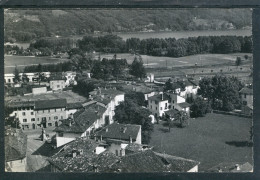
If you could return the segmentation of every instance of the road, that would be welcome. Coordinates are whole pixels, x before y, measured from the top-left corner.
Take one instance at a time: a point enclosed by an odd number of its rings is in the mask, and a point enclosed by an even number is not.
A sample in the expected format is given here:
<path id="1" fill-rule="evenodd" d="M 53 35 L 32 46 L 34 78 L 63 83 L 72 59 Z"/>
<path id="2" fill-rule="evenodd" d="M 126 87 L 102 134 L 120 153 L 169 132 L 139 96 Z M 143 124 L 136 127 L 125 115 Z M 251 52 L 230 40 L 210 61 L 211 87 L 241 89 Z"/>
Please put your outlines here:
<path id="1" fill-rule="evenodd" d="M 48 171 L 48 168 L 46 168 L 49 164 L 47 160 L 47 159 L 50 155 L 51 149 L 52 151 L 51 145 L 46 143 L 42 141 L 41 140 L 39 137 L 41 134 L 41 129 L 38 129 L 34 130 L 28 130 L 23 132 L 26 134 L 27 134 L 27 170 L 28 172 L 43 171 Z M 48 134 L 51 136 L 52 136 L 56 133 L 52 131 L 54 129 L 45 129 L 47 134 Z"/>

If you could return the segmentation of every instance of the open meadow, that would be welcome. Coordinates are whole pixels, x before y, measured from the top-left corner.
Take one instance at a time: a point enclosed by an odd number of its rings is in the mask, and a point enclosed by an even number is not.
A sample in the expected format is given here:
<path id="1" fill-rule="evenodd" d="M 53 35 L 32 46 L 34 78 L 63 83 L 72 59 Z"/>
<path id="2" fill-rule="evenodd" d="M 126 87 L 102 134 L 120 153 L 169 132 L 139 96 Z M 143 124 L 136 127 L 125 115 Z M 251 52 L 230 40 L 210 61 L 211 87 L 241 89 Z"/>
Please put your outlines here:
<path id="1" fill-rule="evenodd" d="M 230 162 L 248 162 L 252 164 L 252 153 L 253 149 L 250 140 L 250 129 L 252 125 L 252 119 L 228 115 L 216 114 L 212 113 L 205 116 L 207 117 L 202 117 L 190 120 L 189 126 L 184 128 L 173 127 L 169 133 L 168 128 L 161 120 L 160 124 L 155 124 L 150 144 L 148 145 L 154 146 L 155 151 L 185 158 L 196 160 L 200 162 L 199 171 L 207 171 L 208 169 L 221 163 Z"/>

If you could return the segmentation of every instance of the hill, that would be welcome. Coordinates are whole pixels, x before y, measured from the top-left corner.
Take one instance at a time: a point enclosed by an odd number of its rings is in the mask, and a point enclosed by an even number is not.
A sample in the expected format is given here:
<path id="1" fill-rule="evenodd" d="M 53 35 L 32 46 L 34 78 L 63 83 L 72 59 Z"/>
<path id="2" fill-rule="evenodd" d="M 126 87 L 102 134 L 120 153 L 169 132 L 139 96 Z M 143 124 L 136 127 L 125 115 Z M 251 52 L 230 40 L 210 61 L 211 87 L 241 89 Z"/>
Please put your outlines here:
<path id="1" fill-rule="evenodd" d="M 134 9 L 81 9 L 65 9 L 55 10 L 51 9 L 39 10 L 21 10 L 9 9 L 5 11 L 5 41 L 29 42 L 34 39 L 42 37 L 77 35 L 82 35 L 100 32 L 123 32 L 146 31 L 172 31 L 193 30 L 240 29 L 251 26 L 252 13 L 250 9 L 169 9 L 144 9 L 140 10 Z"/>

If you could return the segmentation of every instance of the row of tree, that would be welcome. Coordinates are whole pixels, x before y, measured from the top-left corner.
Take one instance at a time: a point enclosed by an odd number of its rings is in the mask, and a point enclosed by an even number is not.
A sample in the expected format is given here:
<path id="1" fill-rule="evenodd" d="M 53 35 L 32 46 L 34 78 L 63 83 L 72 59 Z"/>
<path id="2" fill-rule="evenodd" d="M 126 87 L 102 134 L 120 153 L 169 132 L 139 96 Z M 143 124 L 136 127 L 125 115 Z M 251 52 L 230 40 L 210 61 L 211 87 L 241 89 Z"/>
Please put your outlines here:
<path id="1" fill-rule="evenodd" d="M 115 35 L 107 35 L 103 36 L 96 37 L 90 36 L 86 36 L 81 40 L 78 41 L 79 47 L 82 51 L 88 52 L 99 51 L 97 52 L 118 53 L 123 53 L 127 52 L 137 53 L 155 56 L 181 57 L 190 55 L 208 53 L 219 53 L 223 54 L 239 52 L 248 53 L 252 53 L 252 37 L 232 36 L 204 36 L 185 38 L 180 39 L 170 38 L 161 39 L 157 38 L 142 39 L 136 38 L 131 38 L 124 41 L 122 38 Z"/>

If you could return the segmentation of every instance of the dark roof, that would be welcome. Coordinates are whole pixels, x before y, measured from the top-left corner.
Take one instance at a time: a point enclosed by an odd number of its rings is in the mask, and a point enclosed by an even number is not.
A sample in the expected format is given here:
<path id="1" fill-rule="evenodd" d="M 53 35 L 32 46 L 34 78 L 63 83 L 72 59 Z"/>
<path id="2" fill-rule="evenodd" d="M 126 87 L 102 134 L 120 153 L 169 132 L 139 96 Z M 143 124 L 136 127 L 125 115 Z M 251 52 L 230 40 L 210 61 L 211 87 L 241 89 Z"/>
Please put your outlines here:
<path id="1" fill-rule="evenodd" d="M 99 146 L 99 142 L 97 142 L 93 140 L 85 138 L 77 138 L 76 140 L 71 142 L 64 146 L 63 150 L 48 159 L 49 162 L 60 170 L 64 172 L 94 172 L 94 167 L 98 168 L 99 171 L 104 171 L 108 168 L 113 164 L 119 160 L 119 157 L 118 157 L 113 154 L 109 152 L 104 152 L 98 155 L 93 151 Z M 72 157 L 72 152 L 76 152 L 76 157 Z M 82 150 L 82 154 L 79 153 L 80 150 Z"/>
<path id="2" fill-rule="evenodd" d="M 48 109 L 61 108 L 65 108 L 67 103 L 67 100 L 65 99 L 54 99 L 50 100 L 43 100 L 35 101 L 35 110 Z"/>
<path id="3" fill-rule="evenodd" d="M 252 89 L 245 87 L 243 88 L 238 92 L 241 93 L 246 94 L 253 95 L 253 89 Z"/>
<path id="4" fill-rule="evenodd" d="M 21 129 L 17 129 L 9 127 L 6 127 L 5 130 L 5 161 L 9 161 L 18 160 L 22 159 L 26 157 L 27 143 L 27 136 L 23 133 Z"/>
<path id="5" fill-rule="evenodd" d="M 169 100 L 170 100 L 170 96 L 168 96 L 168 95 L 164 93 L 162 94 L 155 95 L 148 98 L 150 100 L 159 102 L 162 101 Z M 163 94 L 163 100 L 162 100 L 162 96 Z"/>
<path id="6" fill-rule="evenodd" d="M 244 163 L 240 162 L 228 162 L 226 163 L 221 163 L 213 167 L 208 170 L 210 172 L 220 172 L 218 171 L 227 172 L 249 172 L 253 170 L 253 166 L 249 163 L 248 162 Z M 238 165 L 240 169 L 238 170 L 236 167 L 236 165 Z"/>
<path id="7" fill-rule="evenodd" d="M 133 140 L 136 140 L 138 133 L 141 129 L 141 125 L 125 124 L 120 124 L 114 123 L 112 124 L 107 126 L 101 130 L 96 133 L 97 136 L 101 136 L 101 134 L 103 138 L 115 139 L 122 140 L 126 140 L 128 141 L 131 136 Z M 123 129 L 126 128 L 125 132 L 123 132 Z M 107 128 L 107 132 L 106 130 Z"/>
<path id="8" fill-rule="evenodd" d="M 145 150 L 154 148 L 152 147 L 147 145 L 134 143 L 131 143 L 127 145 L 125 149 L 127 151 L 136 152 Z"/>
<path id="9" fill-rule="evenodd" d="M 35 102 L 33 101 L 10 101 L 12 102 L 8 102 L 5 104 L 9 107 L 15 108 L 22 107 L 31 107 L 35 105 Z"/>
<path id="10" fill-rule="evenodd" d="M 102 117 L 103 114 L 106 110 L 106 108 L 96 104 L 91 104 L 93 105 L 89 105 L 87 109 L 83 109 L 73 114 L 73 119 L 64 121 L 61 125 L 54 130 L 54 131 L 59 132 L 81 133 L 85 132 L 92 124 Z M 70 124 L 71 121 L 71 126 Z"/>
<path id="11" fill-rule="evenodd" d="M 184 103 L 178 103 L 179 106 L 183 108 L 190 107 L 192 105 L 186 102 L 182 102 Z"/>
<path id="12" fill-rule="evenodd" d="M 76 102 L 77 103 L 67 103 L 67 109 L 78 109 L 83 107 L 84 106 L 80 103 Z"/>
<path id="13" fill-rule="evenodd" d="M 137 172 L 135 173 L 143 172 L 147 173 L 148 172 L 186 172 L 193 168 L 195 166 L 199 164 L 199 162 L 182 158 L 178 157 L 171 156 L 166 154 L 162 154 L 156 153 L 150 150 L 145 150 L 147 151 L 141 151 L 127 155 L 121 158 L 121 161 L 120 161 L 111 166 L 111 171 L 117 171 L 126 173 L 131 172 Z"/>
<path id="14" fill-rule="evenodd" d="M 174 172 L 186 172 L 188 171 L 197 165 L 201 164 L 197 161 L 192 160 L 179 157 L 174 156 L 167 154 L 163 154 L 155 152 L 156 156 L 157 155 L 168 162 L 170 164 L 169 171 Z"/>
<path id="15" fill-rule="evenodd" d="M 61 76 L 52 76 L 48 79 L 51 81 L 61 80 L 65 80 L 65 77 Z"/>
<path id="16" fill-rule="evenodd" d="M 171 109 L 167 111 L 165 111 L 165 115 L 166 114 L 170 116 L 174 116 L 179 113 L 179 111 L 175 109 Z"/>

